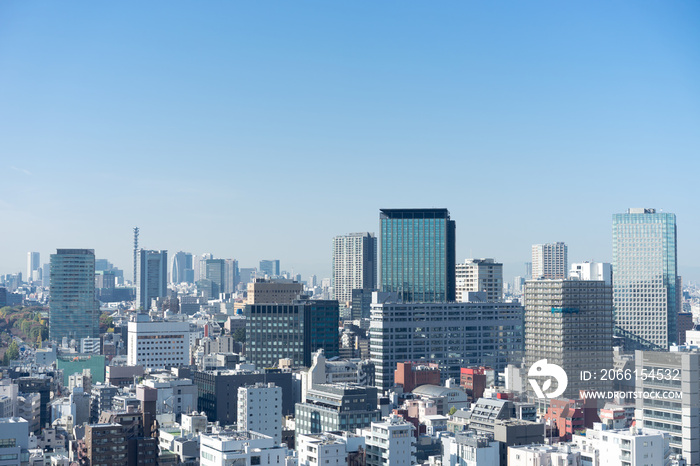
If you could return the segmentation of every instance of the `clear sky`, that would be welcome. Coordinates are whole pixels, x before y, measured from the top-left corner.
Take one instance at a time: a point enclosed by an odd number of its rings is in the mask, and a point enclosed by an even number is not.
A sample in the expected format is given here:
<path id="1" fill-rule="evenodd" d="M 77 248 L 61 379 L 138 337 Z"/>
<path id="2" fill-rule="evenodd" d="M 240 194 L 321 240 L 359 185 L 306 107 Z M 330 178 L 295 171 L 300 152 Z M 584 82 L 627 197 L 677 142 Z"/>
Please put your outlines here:
<path id="1" fill-rule="evenodd" d="M 186 2 L 169 1 L 136 2 L 0 1 L 0 273 L 25 272 L 27 250 L 41 251 L 43 263 L 56 248 L 91 248 L 132 275 L 132 227 L 140 226 L 142 248 L 211 252 L 217 257 L 239 259 L 240 267 L 253 267 L 263 258 L 279 258 L 283 269 L 330 277 L 332 236 L 357 231 L 377 231 L 380 207 L 447 207 L 457 224 L 457 259 L 491 256 L 505 263 L 507 277 L 522 274 L 533 243 L 566 241 L 570 260 L 611 260 L 611 215 L 631 207 L 653 207 L 677 214 L 680 273 L 700 281 L 700 223 L 697 190 L 700 162 L 700 1 L 465 2 L 389 1 Z"/>

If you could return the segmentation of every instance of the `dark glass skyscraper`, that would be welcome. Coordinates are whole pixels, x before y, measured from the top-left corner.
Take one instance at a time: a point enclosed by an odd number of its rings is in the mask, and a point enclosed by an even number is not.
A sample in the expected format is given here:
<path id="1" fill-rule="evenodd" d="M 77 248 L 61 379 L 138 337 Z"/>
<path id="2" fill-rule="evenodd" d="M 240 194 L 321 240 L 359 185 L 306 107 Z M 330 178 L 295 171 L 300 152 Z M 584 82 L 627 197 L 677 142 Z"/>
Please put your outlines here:
<path id="1" fill-rule="evenodd" d="M 677 338 L 676 323 L 681 301 L 680 278 L 677 273 L 676 214 L 657 212 L 652 208 L 630 209 L 625 213 L 613 215 L 613 293 L 616 325 L 626 331 L 655 345 L 665 348 Z"/>
<path id="2" fill-rule="evenodd" d="M 395 292 L 406 302 L 446 302 L 455 300 L 455 222 L 451 220 L 448 209 L 380 209 L 380 286 L 382 291 Z"/>
<path id="3" fill-rule="evenodd" d="M 139 250 L 137 268 L 137 296 L 136 301 L 137 305 L 145 310 L 149 310 L 151 306 L 151 301 L 153 298 L 164 297 L 167 295 L 167 251 L 163 250 L 162 251 L 144 250 Z"/>
<path id="4" fill-rule="evenodd" d="M 94 249 L 58 249 L 56 254 L 52 254 L 50 260 L 50 298 L 49 339 L 60 343 L 63 337 L 74 339 L 78 342 L 82 338 L 90 337 L 95 338 L 99 337 L 99 305 L 95 295 L 95 260 Z"/>

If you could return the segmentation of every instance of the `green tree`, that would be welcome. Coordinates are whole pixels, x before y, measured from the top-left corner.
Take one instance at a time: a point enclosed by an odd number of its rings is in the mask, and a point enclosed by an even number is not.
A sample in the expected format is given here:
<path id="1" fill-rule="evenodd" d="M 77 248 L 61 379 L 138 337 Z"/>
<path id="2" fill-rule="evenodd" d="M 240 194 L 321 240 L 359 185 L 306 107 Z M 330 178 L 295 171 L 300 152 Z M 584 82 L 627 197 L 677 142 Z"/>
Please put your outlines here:
<path id="1" fill-rule="evenodd" d="M 13 340 L 10 344 L 5 354 L 5 358 L 6 358 L 8 363 L 12 360 L 17 359 L 19 356 L 19 348 L 16 342 L 16 341 Z"/>
<path id="2" fill-rule="evenodd" d="M 449 411 L 448 413 L 450 416 L 454 415 L 457 410 L 456 407 L 453 406 Z"/>

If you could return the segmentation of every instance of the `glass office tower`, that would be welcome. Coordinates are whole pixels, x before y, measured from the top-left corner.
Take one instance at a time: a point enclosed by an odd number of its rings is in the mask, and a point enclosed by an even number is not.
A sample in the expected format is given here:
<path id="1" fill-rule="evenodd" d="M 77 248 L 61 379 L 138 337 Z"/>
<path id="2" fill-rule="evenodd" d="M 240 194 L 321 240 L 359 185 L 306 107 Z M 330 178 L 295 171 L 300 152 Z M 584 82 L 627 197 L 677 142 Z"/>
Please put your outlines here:
<path id="1" fill-rule="evenodd" d="M 78 342 L 82 338 L 90 337 L 95 338 L 99 337 L 99 304 L 95 296 L 95 260 L 94 249 L 58 249 L 56 254 L 51 255 L 50 264 L 49 339 L 60 344 L 63 338 L 74 339 Z"/>
<path id="2" fill-rule="evenodd" d="M 398 293 L 404 302 L 447 302 L 455 300 L 455 222 L 451 220 L 448 209 L 380 209 L 380 286 L 382 291 Z"/>
<path id="3" fill-rule="evenodd" d="M 615 325 L 655 345 L 666 348 L 676 340 L 676 323 L 681 301 L 680 278 L 677 273 L 676 214 L 658 212 L 654 209 L 628 209 L 627 213 L 613 215 L 613 291 L 615 315 Z"/>

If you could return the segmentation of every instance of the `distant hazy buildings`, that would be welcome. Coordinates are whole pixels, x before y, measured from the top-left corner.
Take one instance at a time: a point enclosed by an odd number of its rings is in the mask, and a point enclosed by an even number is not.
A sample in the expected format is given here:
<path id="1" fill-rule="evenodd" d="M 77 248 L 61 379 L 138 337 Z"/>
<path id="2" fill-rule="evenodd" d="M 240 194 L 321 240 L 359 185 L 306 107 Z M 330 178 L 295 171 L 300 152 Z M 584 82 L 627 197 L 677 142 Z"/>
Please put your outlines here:
<path id="1" fill-rule="evenodd" d="M 27 272 L 26 281 L 29 282 L 35 281 L 41 279 L 41 273 L 40 252 L 28 252 L 27 257 Z"/>
<path id="2" fill-rule="evenodd" d="M 173 255 L 170 274 L 170 281 L 175 284 L 184 283 L 194 283 L 194 278 L 193 257 L 191 253 L 180 251 Z"/>
<path id="3" fill-rule="evenodd" d="M 332 285 L 335 299 L 337 299 L 343 307 L 352 300 L 353 290 L 358 289 L 371 291 L 377 288 L 377 240 L 373 233 L 366 233 L 352 233 L 348 235 L 333 237 Z"/>
<path id="4" fill-rule="evenodd" d="M 447 302 L 455 300 L 455 222 L 451 220 L 448 209 L 380 209 L 380 264 L 379 275 L 381 291 L 398 293 L 404 302 Z"/>
<path id="5" fill-rule="evenodd" d="M 210 280 L 212 285 L 212 289 L 211 298 L 218 298 L 219 293 L 223 293 L 225 289 L 226 273 L 226 264 L 224 259 L 209 259 L 205 261 L 205 279 Z"/>
<path id="6" fill-rule="evenodd" d="M 50 291 L 50 299 L 49 338 L 60 343 L 64 337 L 78 341 L 83 338 L 90 337 L 95 338 L 99 337 L 99 304 L 95 296 L 95 260 L 94 249 L 58 249 L 56 254 L 51 254 Z"/>
<path id="7" fill-rule="evenodd" d="M 567 278 L 567 247 L 565 243 L 561 242 L 556 243 L 538 244 L 532 246 L 532 279 L 563 279 Z"/>
<path id="8" fill-rule="evenodd" d="M 649 342 L 665 348 L 677 338 L 677 315 L 681 309 L 681 299 L 680 278 L 677 272 L 677 239 L 675 214 L 659 212 L 649 208 L 631 208 L 625 213 L 613 214 L 613 265 L 615 320 L 616 325 Z"/>
<path id="9" fill-rule="evenodd" d="M 572 278 L 577 278 L 581 280 L 593 280 L 604 281 L 607 285 L 612 286 L 612 264 L 608 263 L 592 262 L 585 262 L 581 263 L 575 263 L 571 264 L 569 275 Z"/>
<path id="10" fill-rule="evenodd" d="M 488 302 L 496 302 L 502 300 L 503 290 L 503 264 L 495 262 L 494 259 L 468 259 L 463 263 L 456 264 L 456 301 L 461 302 L 465 300 L 468 292 L 485 292 Z"/>
<path id="11" fill-rule="evenodd" d="M 163 250 L 162 251 L 146 250 L 141 249 L 138 254 L 137 259 L 137 290 L 136 305 L 147 311 L 151 306 L 151 301 L 153 298 L 164 297 L 167 295 L 167 251 Z"/>
<path id="12" fill-rule="evenodd" d="M 612 341 L 613 333 L 612 291 L 610 286 L 602 281 L 568 280 L 528 280 L 525 285 L 524 301 L 525 307 L 525 366 L 529 368 L 538 361 L 546 359 L 548 364 L 556 364 L 563 368 L 568 377 L 568 385 L 562 397 L 573 399 L 579 399 L 579 390 L 604 390 L 610 388 L 610 383 L 596 380 L 584 381 L 581 376 L 581 371 L 588 371 L 592 374 L 598 374 L 605 369 L 611 369 L 613 365 Z"/>
<path id="13" fill-rule="evenodd" d="M 259 264 L 259 268 L 261 273 L 270 277 L 276 277 L 280 276 L 280 260 L 261 260 Z"/>

